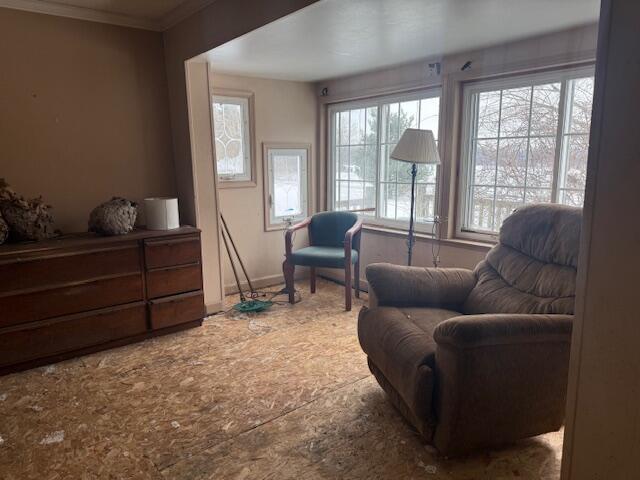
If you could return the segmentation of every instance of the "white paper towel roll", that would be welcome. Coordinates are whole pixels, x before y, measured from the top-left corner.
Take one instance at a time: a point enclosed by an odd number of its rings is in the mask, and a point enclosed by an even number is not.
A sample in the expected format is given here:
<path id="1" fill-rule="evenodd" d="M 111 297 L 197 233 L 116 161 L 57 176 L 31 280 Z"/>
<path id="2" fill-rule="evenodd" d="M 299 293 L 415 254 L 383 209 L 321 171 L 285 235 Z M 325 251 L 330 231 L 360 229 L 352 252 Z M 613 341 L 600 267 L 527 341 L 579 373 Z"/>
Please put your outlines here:
<path id="1" fill-rule="evenodd" d="M 177 198 L 161 197 L 145 198 L 146 228 L 152 230 L 167 230 L 179 228 L 180 224 L 179 220 L 178 203 Z"/>

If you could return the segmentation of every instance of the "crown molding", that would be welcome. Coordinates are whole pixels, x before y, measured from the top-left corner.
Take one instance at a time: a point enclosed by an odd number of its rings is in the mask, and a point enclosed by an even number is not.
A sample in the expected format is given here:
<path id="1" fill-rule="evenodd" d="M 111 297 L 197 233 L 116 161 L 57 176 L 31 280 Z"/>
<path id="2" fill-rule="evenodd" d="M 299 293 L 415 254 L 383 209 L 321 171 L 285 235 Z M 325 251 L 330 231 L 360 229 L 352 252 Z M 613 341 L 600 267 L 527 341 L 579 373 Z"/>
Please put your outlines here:
<path id="1" fill-rule="evenodd" d="M 215 2 L 217 0 L 187 0 L 165 15 L 163 17 L 159 24 L 160 30 L 164 31 L 170 28 Z"/>
<path id="2" fill-rule="evenodd" d="M 216 0 L 187 0 L 165 15 L 158 21 L 142 17 L 137 17 L 87 8 L 67 5 L 45 0 L 0 0 L 0 8 L 6 8 L 63 17 L 127 27 L 161 32 L 173 26 L 214 2 Z"/>

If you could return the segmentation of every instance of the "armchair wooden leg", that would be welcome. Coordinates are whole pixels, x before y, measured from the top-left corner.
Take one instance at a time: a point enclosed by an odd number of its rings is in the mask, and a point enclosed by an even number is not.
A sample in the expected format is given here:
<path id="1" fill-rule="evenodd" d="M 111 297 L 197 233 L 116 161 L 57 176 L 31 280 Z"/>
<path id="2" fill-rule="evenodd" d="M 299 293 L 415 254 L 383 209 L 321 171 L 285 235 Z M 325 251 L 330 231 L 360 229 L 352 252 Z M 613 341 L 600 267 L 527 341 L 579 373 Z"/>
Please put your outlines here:
<path id="1" fill-rule="evenodd" d="M 285 260 L 283 264 L 283 272 L 285 280 L 285 284 L 288 292 L 289 303 L 293 304 L 295 301 L 295 295 L 294 278 L 295 266 L 287 261 Z"/>
<path id="2" fill-rule="evenodd" d="M 313 295 L 316 291 L 316 271 L 315 267 L 310 267 L 310 291 Z"/>
<path id="3" fill-rule="evenodd" d="M 352 280 L 351 263 L 345 264 L 345 307 L 347 311 L 350 311 L 352 307 L 352 292 L 351 294 L 352 286 Z"/>
<path id="4" fill-rule="evenodd" d="M 360 298 L 360 262 L 359 258 L 355 265 L 354 270 L 355 294 L 356 298 Z"/>

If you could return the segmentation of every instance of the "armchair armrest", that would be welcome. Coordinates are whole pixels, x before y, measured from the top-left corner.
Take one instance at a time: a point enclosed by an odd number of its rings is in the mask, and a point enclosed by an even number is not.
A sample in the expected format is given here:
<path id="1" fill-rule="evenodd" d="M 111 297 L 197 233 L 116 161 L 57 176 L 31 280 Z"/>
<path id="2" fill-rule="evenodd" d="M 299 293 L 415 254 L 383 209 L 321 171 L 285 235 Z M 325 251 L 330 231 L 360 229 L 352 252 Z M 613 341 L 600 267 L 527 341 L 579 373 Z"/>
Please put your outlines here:
<path id="1" fill-rule="evenodd" d="M 354 245 L 354 238 L 356 245 L 355 244 L 356 250 L 359 250 L 360 236 L 362 228 L 363 222 L 361 219 L 358 219 L 354 225 L 346 232 L 344 241 L 345 257 L 345 263 L 350 264 L 351 262 L 351 251 Z"/>
<path id="2" fill-rule="evenodd" d="M 296 224 L 295 224 L 288 228 L 285 234 L 285 254 L 287 258 L 291 255 L 292 251 L 293 237 L 293 233 L 298 230 L 308 227 L 311 222 L 311 217 L 308 217 Z"/>
<path id="3" fill-rule="evenodd" d="M 434 338 L 436 343 L 459 348 L 472 348 L 480 346 L 549 342 L 571 342 L 573 315 L 519 314 L 485 314 L 483 315 L 467 315 L 451 318 L 438 325 L 434 332 Z"/>
<path id="4" fill-rule="evenodd" d="M 366 275 L 369 286 L 369 292 L 370 306 L 424 307 L 431 306 L 459 306 L 465 301 L 476 283 L 476 276 L 471 270 L 458 268 L 433 268 L 400 266 L 383 263 L 369 265 L 366 270 Z"/>
<path id="5" fill-rule="evenodd" d="M 573 315 L 512 314 L 488 314 L 453 317 L 443 322 L 434 330 L 434 338 L 437 344 L 435 361 L 438 389 L 435 395 L 438 424 L 433 443 L 443 454 L 452 455 L 491 445 L 504 444 L 523 438 L 558 430 L 564 421 Z"/>

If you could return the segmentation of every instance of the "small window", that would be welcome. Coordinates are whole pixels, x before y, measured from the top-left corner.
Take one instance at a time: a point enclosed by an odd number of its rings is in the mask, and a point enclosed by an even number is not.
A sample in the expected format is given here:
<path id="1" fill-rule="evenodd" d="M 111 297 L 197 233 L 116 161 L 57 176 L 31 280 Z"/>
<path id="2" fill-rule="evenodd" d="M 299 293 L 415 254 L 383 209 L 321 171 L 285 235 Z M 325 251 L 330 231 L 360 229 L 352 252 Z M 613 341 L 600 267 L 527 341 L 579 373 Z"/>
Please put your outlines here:
<path id="1" fill-rule="evenodd" d="M 252 103 L 253 95 L 249 93 L 235 93 L 233 94 L 213 94 L 213 123 L 215 142 L 215 150 L 217 166 L 217 174 L 221 186 L 255 186 L 255 170 L 253 162 L 252 133 Z"/>
<path id="2" fill-rule="evenodd" d="M 583 206 L 593 91 L 593 68 L 537 74 L 470 84 L 464 88 L 464 105 L 465 117 L 463 139 L 463 195 L 461 221 L 457 231 L 463 236 L 491 235 L 498 232 L 505 218 L 519 205 L 531 203 L 559 203 L 576 206 Z"/>
<path id="3" fill-rule="evenodd" d="M 308 195 L 309 189 L 308 180 L 310 145 L 298 145 L 288 146 L 265 144 L 264 149 L 265 191 L 265 230 L 285 229 L 287 225 L 305 218 L 308 214 Z"/>

